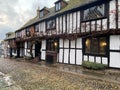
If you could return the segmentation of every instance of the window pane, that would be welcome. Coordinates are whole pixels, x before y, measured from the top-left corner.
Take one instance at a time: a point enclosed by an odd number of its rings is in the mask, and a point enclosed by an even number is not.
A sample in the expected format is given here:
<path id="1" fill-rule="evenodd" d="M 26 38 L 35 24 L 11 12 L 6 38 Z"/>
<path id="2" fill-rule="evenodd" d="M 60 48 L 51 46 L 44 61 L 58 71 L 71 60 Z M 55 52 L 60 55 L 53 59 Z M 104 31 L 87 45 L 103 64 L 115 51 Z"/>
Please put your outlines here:
<path id="1" fill-rule="evenodd" d="M 99 43 L 97 38 L 92 38 L 91 49 L 91 53 L 96 54 L 98 54 L 99 44 Z"/>
<path id="2" fill-rule="evenodd" d="M 90 53 L 90 43 L 91 43 L 90 39 L 86 39 L 85 45 L 86 47 L 84 48 L 86 48 L 85 52 L 88 53 Z"/>
<path id="3" fill-rule="evenodd" d="M 102 38 L 100 38 L 100 54 L 105 54 L 106 52 L 106 47 L 107 43 L 106 42 L 106 38 L 104 37 Z"/>

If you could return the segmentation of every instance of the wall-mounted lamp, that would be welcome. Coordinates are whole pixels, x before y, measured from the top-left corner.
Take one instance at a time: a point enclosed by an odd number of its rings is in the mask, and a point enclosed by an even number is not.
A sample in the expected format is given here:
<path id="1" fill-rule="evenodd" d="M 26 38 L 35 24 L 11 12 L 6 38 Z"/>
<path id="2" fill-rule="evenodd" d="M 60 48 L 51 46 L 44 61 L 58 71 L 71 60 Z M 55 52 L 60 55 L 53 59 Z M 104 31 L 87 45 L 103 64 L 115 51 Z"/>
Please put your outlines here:
<path id="1" fill-rule="evenodd" d="M 58 43 L 56 42 L 54 42 L 54 46 L 57 47 Z"/>

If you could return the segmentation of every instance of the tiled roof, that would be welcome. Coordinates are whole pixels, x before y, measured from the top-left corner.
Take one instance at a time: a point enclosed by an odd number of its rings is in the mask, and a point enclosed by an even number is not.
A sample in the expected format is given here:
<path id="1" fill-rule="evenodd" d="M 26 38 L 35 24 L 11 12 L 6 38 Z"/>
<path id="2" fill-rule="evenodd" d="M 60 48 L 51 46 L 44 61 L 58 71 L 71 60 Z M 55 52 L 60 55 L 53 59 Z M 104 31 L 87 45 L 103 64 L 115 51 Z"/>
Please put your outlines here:
<path id="1" fill-rule="evenodd" d="M 37 16 L 27 22 L 24 26 L 17 30 L 18 31 L 27 27 L 35 23 L 48 18 L 54 16 L 58 14 L 60 14 L 64 12 L 68 11 L 81 6 L 89 3 L 93 1 L 97 1 L 95 0 L 71 0 L 66 2 L 69 4 L 61 10 L 56 12 L 55 11 L 55 7 L 50 8 L 46 8 L 49 10 L 49 13 L 43 17 L 41 18 L 38 17 L 40 16 Z"/>

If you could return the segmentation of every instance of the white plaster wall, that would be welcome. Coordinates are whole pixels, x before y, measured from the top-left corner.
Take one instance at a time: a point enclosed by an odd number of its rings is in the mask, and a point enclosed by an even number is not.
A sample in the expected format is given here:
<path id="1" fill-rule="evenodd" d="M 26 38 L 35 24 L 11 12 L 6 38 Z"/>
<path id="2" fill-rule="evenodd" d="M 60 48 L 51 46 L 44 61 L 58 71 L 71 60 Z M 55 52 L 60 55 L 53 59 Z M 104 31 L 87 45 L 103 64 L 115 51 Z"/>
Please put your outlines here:
<path id="1" fill-rule="evenodd" d="M 64 49 L 64 63 L 68 63 L 68 59 L 69 49 Z"/>
<path id="2" fill-rule="evenodd" d="M 78 11 L 77 14 L 77 33 L 79 33 L 80 29 L 79 31 L 80 27 L 80 11 Z"/>
<path id="3" fill-rule="evenodd" d="M 97 20 L 97 30 L 95 31 L 100 31 L 101 29 L 101 20 Z"/>
<path id="4" fill-rule="evenodd" d="M 77 50 L 77 51 L 76 55 L 77 53 L 76 61 L 77 66 L 78 65 L 82 65 L 82 50 Z"/>
<path id="5" fill-rule="evenodd" d="M 85 30 L 86 26 L 85 28 L 85 23 L 81 23 L 81 31 L 82 33 L 86 31 Z"/>
<path id="6" fill-rule="evenodd" d="M 70 64 L 75 64 L 75 51 L 76 50 L 72 49 L 70 51 Z"/>
<path id="7" fill-rule="evenodd" d="M 58 20 L 59 20 L 57 16 L 56 21 L 56 28 L 57 34 L 59 34 L 58 25 Z"/>
<path id="8" fill-rule="evenodd" d="M 102 57 L 102 63 L 108 65 L 108 59 L 104 57 Z"/>
<path id="9" fill-rule="evenodd" d="M 63 49 L 60 49 L 59 52 L 59 62 L 62 63 L 63 55 Z"/>
<path id="10" fill-rule="evenodd" d="M 92 21 L 91 24 L 91 31 L 95 31 L 95 21 Z"/>
<path id="11" fill-rule="evenodd" d="M 72 28 L 73 30 L 72 25 L 73 27 L 72 18 L 72 13 L 70 13 L 70 27 L 69 25 L 70 29 L 69 33 L 72 33 Z"/>
<path id="12" fill-rule="evenodd" d="M 110 52 L 110 67 L 119 68 L 120 68 L 120 53 L 114 52 Z"/>
<path id="13" fill-rule="evenodd" d="M 64 46 L 65 48 L 69 48 L 69 40 L 65 40 L 64 42 Z"/>
<path id="14" fill-rule="evenodd" d="M 88 59 L 87 55 L 84 55 L 84 61 L 88 61 Z"/>
<path id="15" fill-rule="evenodd" d="M 110 67 L 113 67 L 120 68 L 120 53 L 118 52 L 110 52 Z M 120 50 L 120 35 L 111 35 L 110 38 L 110 50 Z"/>
<path id="16" fill-rule="evenodd" d="M 31 56 L 29 52 L 30 52 L 30 49 L 26 49 L 26 56 Z"/>
<path id="17" fill-rule="evenodd" d="M 72 40 L 71 43 L 71 48 L 75 48 L 75 40 Z"/>
<path id="18" fill-rule="evenodd" d="M 119 19 L 120 15 L 120 0 L 118 0 L 118 26 L 120 29 L 120 17 Z"/>
<path id="19" fill-rule="evenodd" d="M 60 30 L 60 34 L 62 34 L 62 17 L 59 18 L 60 23 L 59 26 Z"/>
<path id="20" fill-rule="evenodd" d="M 115 4 L 115 0 L 111 0 L 110 3 L 110 9 L 109 13 L 110 17 L 109 15 L 110 19 L 110 29 L 115 29 L 116 25 L 115 24 L 115 12 L 116 8 Z M 120 0 L 118 0 L 118 1 L 119 1 Z"/>
<path id="21" fill-rule="evenodd" d="M 96 61 L 97 63 L 101 63 L 101 58 L 100 57 L 96 57 Z"/>
<path id="22" fill-rule="evenodd" d="M 70 16 L 71 15 L 67 14 L 67 33 L 69 33 L 70 27 L 69 28 L 70 24 Z"/>
<path id="23" fill-rule="evenodd" d="M 89 56 L 89 60 L 90 62 L 94 62 L 94 56 Z"/>
<path id="24" fill-rule="evenodd" d="M 64 34 L 66 30 L 66 26 L 65 15 L 63 17 L 63 32 Z"/>
<path id="25" fill-rule="evenodd" d="M 103 19 L 102 22 L 102 27 L 103 25 L 102 30 L 107 30 L 107 19 Z"/>
<path id="26" fill-rule="evenodd" d="M 83 39 L 79 38 L 77 40 L 77 46 L 75 47 L 79 48 L 82 48 L 82 40 Z"/>
<path id="27" fill-rule="evenodd" d="M 32 50 L 33 56 L 34 58 L 35 56 L 35 50 L 34 49 Z"/>
<path id="28" fill-rule="evenodd" d="M 90 22 L 87 22 L 86 25 L 86 32 L 90 32 Z"/>
<path id="29" fill-rule="evenodd" d="M 73 15 L 73 33 L 76 33 L 76 12 L 74 12 Z"/>
<path id="30" fill-rule="evenodd" d="M 46 54 L 47 53 L 43 50 L 46 50 L 46 40 L 42 40 L 42 44 L 41 51 L 41 59 L 44 60 L 45 60 Z"/>
<path id="31" fill-rule="evenodd" d="M 59 42 L 59 47 L 63 47 L 63 39 L 60 39 Z"/>
<path id="32" fill-rule="evenodd" d="M 120 50 L 120 35 L 111 35 L 110 38 L 110 49 L 113 50 Z"/>

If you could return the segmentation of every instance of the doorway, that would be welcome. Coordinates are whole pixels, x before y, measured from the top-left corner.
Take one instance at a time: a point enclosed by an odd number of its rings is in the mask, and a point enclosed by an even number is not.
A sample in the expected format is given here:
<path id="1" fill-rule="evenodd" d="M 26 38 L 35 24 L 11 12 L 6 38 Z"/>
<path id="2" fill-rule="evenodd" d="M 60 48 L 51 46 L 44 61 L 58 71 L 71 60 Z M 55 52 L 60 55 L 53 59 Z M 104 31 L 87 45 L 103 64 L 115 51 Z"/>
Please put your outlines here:
<path id="1" fill-rule="evenodd" d="M 41 50 L 40 52 L 41 48 L 41 42 L 37 42 L 35 45 L 35 57 L 39 57 L 39 62 L 41 59 Z"/>

